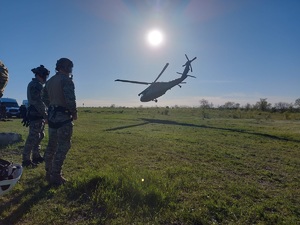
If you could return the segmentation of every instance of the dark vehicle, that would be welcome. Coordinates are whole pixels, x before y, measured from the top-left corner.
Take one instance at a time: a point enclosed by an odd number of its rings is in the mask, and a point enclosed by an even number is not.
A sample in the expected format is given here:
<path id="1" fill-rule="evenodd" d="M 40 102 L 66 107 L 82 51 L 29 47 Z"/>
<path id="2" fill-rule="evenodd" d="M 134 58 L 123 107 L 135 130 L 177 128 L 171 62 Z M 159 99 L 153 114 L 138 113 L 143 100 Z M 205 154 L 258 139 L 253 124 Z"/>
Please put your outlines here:
<path id="1" fill-rule="evenodd" d="M 20 113 L 19 106 L 16 100 L 17 99 L 7 98 L 0 98 L 0 103 L 4 104 L 6 107 L 6 116 L 9 118 L 14 117 L 18 117 L 18 118 L 20 117 Z"/>

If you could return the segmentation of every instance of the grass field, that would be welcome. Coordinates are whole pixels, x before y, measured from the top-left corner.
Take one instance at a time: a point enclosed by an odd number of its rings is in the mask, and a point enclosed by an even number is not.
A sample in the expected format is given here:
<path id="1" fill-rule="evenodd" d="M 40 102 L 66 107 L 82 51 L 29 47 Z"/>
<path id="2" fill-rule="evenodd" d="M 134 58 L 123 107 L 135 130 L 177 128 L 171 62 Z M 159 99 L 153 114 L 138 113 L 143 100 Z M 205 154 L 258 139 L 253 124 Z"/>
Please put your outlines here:
<path id="1" fill-rule="evenodd" d="M 49 186 L 45 180 L 44 164 L 34 169 L 25 169 L 20 181 L 10 193 L 0 197 L 0 224 L 172 224 L 176 225 L 189 224 L 300 224 L 300 113 L 277 113 L 231 110 L 206 110 L 191 108 L 79 108 L 79 118 L 75 123 L 71 149 L 64 164 L 64 176 L 70 181 L 65 185 L 57 188 Z M 0 156 L 7 160 L 20 163 L 22 150 L 27 136 L 27 128 L 22 126 L 19 119 L 0 123 L 0 132 L 18 132 L 24 137 L 22 142 L 0 149 Z M 43 151 L 46 146 L 48 137 L 46 128 L 46 136 L 42 143 Z"/>

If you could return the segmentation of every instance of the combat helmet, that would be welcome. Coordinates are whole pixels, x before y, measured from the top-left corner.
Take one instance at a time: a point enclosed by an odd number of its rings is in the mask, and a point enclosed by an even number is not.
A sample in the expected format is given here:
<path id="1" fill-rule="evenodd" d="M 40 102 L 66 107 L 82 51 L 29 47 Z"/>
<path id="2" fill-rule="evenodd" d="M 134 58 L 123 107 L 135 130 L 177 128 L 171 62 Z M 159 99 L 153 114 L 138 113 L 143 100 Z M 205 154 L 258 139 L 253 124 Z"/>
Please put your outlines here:
<path id="1" fill-rule="evenodd" d="M 35 68 L 34 67 L 31 71 L 36 75 L 39 75 L 40 76 L 46 80 L 48 77 L 50 73 L 50 71 L 43 66 L 45 65 L 40 65 L 39 67 Z"/>
<path id="2" fill-rule="evenodd" d="M 70 74 L 72 73 L 73 63 L 70 59 L 66 58 L 61 58 L 57 61 L 55 70 L 57 71 L 62 70 L 65 72 L 69 73 Z"/>

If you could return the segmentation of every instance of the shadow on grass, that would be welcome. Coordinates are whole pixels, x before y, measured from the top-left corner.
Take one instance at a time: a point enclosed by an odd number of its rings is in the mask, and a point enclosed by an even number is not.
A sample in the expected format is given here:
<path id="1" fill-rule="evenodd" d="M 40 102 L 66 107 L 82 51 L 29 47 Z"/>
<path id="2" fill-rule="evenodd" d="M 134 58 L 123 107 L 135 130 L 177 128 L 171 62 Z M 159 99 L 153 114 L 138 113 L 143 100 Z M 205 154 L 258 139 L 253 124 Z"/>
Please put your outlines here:
<path id="1" fill-rule="evenodd" d="M 9 201 L 5 203 L 0 205 L 0 212 L 1 214 L 4 210 L 9 211 L 9 215 L 7 217 L 2 220 L 0 220 L 0 224 L 9 224 L 11 225 L 19 223 L 23 216 L 29 212 L 32 206 L 36 205 L 38 202 L 45 198 L 49 198 L 49 194 L 48 191 L 50 190 L 51 186 L 49 185 L 45 185 L 42 179 L 44 179 L 40 177 L 38 181 L 35 177 L 30 180 L 25 181 L 33 187 L 26 188 L 26 190 L 21 192 Z M 22 201 L 25 197 L 26 199 L 23 203 Z M 13 207 L 18 204 L 18 207 Z M 20 204 L 21 201 L 22 203 Z"/>
<path id="2" fill-rule="evenodd" d="M 112 131 L 124 129 L 129 128 L 140 126 L 141 126 L 151 123 L 149 122 L 145 122 L 143 123 L 132 125 L 122 126 L 114 128 L 107 129 L 104 131 Z"/>
<path id="3" fill-rule="evenodd" d="M 146 121 L 144 122 L 139 124 L 126 126 L 122 126 L 114 128 L 108 129 L 105 131 L 112 131 L 124 129 L 133 127 L 146 125 L 149 124 L 157 124 L 174 125 L 183 126 L 200 128 L 211 129 L 222 130 L 227 131 L 236 132 L 254 135 L 260 136 L 272 139 L 283 141 L 290 141 L 300 143 L 300 140 L 295 140 L 268 134 L 256 132 L 253 132 L 241 129 L 226 128 L 209 126 L 205 125 L 199 125 L 187 123 L 182 123 L 174 121 L 169 120 L 149 119 L 145 118 L 141 118 L 141 120 Z"/>

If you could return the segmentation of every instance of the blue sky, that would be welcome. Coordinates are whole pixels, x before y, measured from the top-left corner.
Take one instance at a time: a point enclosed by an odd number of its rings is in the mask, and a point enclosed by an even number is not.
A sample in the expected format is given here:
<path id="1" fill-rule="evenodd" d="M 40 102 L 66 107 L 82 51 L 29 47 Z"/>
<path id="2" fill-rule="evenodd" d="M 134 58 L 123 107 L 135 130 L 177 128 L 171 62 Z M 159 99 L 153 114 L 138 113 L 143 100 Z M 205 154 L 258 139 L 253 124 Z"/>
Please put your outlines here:
<path id="1" fill-rule="evenodd" d="M 31 69 L 42 64 L 51 71 L 51 76 L 55 74 L 55 64 L 60 57 L 69 57 L 74 63 L 73 72 L 78 106 L 109 106 L 113 104 L 117 106 L 199 106 L 200 99 L 205 99 L 217 106 L 230 101 L 243 105 L 247 103 L 254 104 L 262 98 L 273 104 L 280 102 L 294 103 L 300 96 L 299 88 L 300 78 L 300 0 L 192 0 L 188 1 L 170 0 L 47 0 L 25 0 L 21 1 L 1 0 L 0 15 L 1 26 L 0 45 L 0 58 L 9 69 L 10 79 L 3 97 L 16 98 L 20 104 L 26 97 L 26 86 L 33 76 Z M 153 82 L 166 63 L 171 63 L 158 81 L 170 81 L 180 76 L 175 72 L 182 72 L 186 60 L 184 54 L 198 59 L 193 62 L 193 75 L 198 78 L 188 78 L 181 88 L 177 86 L 158 99 L 159 102 L 141 103 L 137 95 L 148 86 L 118 82 L 114 82 L 115 79 L 123 79 Z M 147 33 L 154 28 L 161 30 L 164 36 L 163 44 L 156 47 L 150 46 L 146 39 Z"/>

